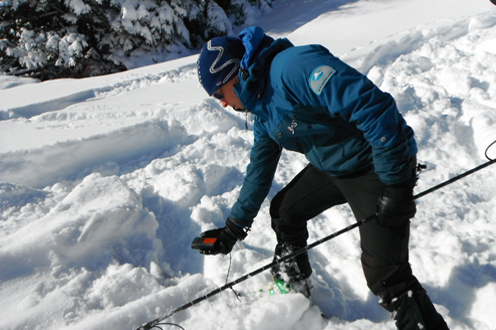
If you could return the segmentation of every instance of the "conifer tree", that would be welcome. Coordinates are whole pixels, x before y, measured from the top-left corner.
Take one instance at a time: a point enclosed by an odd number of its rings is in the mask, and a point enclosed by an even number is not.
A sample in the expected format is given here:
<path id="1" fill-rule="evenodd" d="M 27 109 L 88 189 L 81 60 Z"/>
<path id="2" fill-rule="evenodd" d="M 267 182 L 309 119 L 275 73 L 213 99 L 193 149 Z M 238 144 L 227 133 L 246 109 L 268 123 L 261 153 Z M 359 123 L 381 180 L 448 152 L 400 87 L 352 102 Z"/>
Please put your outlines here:
<path id="1" fill-rule="evenodd" d="M 207 40 L 218 35 L 225 35 L 232 32 L 233 24 L 243 24 L 246 9 L 256 9 L 268 4 L 274 0 L 63 0 L 0 0 L 0 70 L 9 74 L 37 77 L 43 80 L 64 77 L 84 77 L 120 71 L 162 61 L 194 52 Z"/>

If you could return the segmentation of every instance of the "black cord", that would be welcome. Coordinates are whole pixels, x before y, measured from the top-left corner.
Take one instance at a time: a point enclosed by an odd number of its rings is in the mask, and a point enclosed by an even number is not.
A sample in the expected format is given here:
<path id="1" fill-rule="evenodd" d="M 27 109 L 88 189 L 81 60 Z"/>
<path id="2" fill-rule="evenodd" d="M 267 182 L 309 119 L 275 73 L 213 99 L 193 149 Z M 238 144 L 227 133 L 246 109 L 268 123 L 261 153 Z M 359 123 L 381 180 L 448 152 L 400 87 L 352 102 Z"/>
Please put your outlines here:
<path id="1" fill-rule="evenodd" d="M 493 146 L 495 143 L 496 145 L 496 140 L 494 141 L 486 148 L 485 153 L 485 157 L 490 161 L 494 161 L 496 158 L 492 159 L 488 156 L 488 152 L 492 145 Z"/>
<path id="2" fill-rule="evenodd" d="M 226 277 L 226 285 L 228 282 L 228 280 L 231 267 L 232 261 L 232 256 L 230 252 L 229 255 L 230 259 L 228 271 Z M 230 289 L 232 290 L 238 300 L 238 301 L 242 302 L 241 301 L 239 297 L 239 294 L 231 287 Z"/>
<path id="3" fill-rule="evenodd" d="M 159 323 L 153 327 L 153 328 L 151 329 L 156 328 L 163 330 L 162 328 L 157 325 L 170 325 L 178 327 L 183 330 L 185 330 L 184 328 L 177 324 L 171 323 Z"/>

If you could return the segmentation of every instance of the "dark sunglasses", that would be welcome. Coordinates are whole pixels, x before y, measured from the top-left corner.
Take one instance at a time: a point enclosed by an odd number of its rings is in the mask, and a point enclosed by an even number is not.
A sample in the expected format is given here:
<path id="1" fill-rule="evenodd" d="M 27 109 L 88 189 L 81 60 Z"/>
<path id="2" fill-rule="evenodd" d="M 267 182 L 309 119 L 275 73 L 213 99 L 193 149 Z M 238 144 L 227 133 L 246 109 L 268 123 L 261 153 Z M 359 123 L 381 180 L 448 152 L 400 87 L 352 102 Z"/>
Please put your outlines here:
<path id="1" fill-rule="evenodd" d="M 217 90 L 211 95 L 215 98 L 221 101 L 225 98 L 224 97 L 221 91 L 219 90 Z"/>

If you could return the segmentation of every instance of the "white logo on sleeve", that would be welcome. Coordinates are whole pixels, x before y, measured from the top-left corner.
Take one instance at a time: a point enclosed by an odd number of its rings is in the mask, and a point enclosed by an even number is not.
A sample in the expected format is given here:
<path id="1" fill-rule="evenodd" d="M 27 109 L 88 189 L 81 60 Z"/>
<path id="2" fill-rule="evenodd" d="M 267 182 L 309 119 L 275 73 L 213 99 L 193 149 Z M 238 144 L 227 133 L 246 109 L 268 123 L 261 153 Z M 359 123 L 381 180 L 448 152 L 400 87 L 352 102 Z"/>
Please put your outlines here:
<path id="1" fill-rule="evenodd" d="M 335 69 L 327 65 L 324 65 L 317 67 L 312 73 L 309 79 L 309 84 L 311 89 L 318 95 L 320 95 L 324 87 L 336 71 Z"/>

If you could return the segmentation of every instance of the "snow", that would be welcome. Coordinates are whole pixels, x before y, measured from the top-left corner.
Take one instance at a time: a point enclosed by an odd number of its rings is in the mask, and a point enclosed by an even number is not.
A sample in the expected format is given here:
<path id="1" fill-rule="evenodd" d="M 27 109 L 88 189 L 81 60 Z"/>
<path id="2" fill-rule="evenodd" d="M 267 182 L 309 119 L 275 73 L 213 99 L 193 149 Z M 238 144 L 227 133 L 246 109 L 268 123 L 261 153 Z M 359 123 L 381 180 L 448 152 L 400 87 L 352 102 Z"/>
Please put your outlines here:
<path id="1" fill-rule="evenodd" d="M 202 231 L 222 225 L 238 195 L 253 139 L 251 129 L 245 130 L 245 116 L 224 108 L 215 100 L 207 98 L 196 77 L 196 55 L 111 75 L 76 80 L 64 79 L 43 82 L 0 76 L 0 315 L 0 329 L 133 329 L 212 291 L 229 282 L 271 262 L 275 239 L 269 221 L 269 200 L 307 163 L 301 155 L 284 152 L 271 190 L 247 239 L 237 244 L 230 256 L 204 256 L 190 249 L 191 240 Z M 259 22 L 272 36 L 287 36 L 296 44 L 319 42 L 361 71 L 394 96 L 403 115 L 415 131 L 419 149 L 419 161 L 427 165 L 416 189 L 416 194 L 486 162 L 486 147 L 496 139 L 496 9 L 489 1 L 433 0 L 308 1 L 280 0 L 263 17 L 251 17 L 249 23 Z M 415 273 L 452 330 L 494 330 L 496 298 L 496 173 L 493 165 L 418 200 L 418 214 L 412 222 L 410 260 Z M 371 329 L 395 329 L 392 320 L 368 291 L 361 268 L 357 229 L 326 242 L 309 251 L 315 286 L 312 303 L 299 294 L 269 296 L 270 274 L 266 271 L 235 286 L 239 298 L 229 289 L 165 320 L 189 329 Z M 310 243 L 350 225 L 354 220 L 348 206 L 339 206 L 325 212 L 309 223 Z M 494 145 L 487 153 L 496 158 Z M 130 8 L 126 15 L 137 16 Z M 254 118 L 248 116 L 249 129 Z"/>

